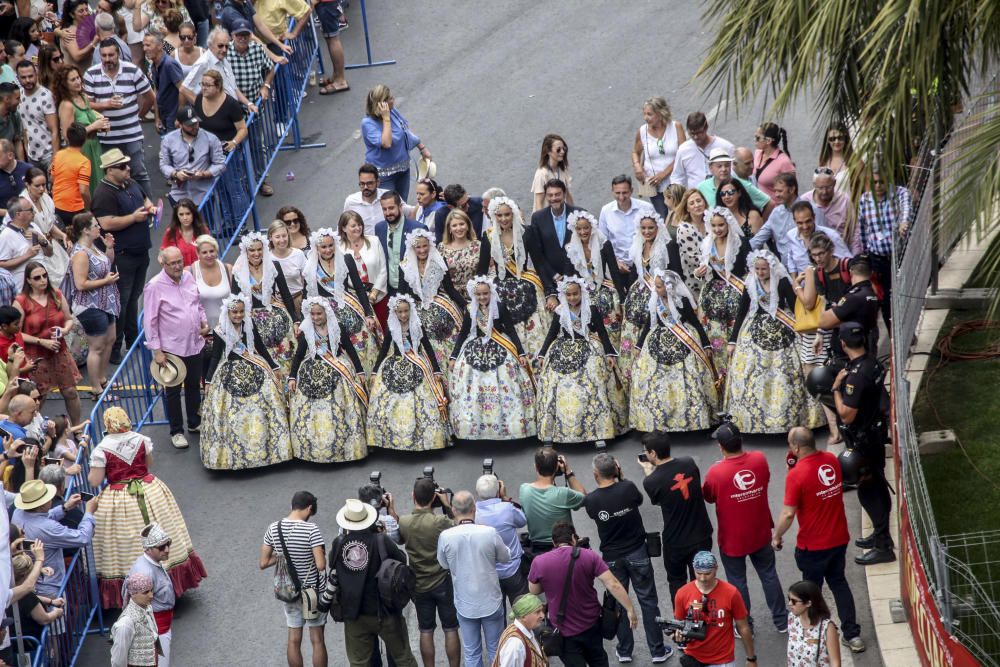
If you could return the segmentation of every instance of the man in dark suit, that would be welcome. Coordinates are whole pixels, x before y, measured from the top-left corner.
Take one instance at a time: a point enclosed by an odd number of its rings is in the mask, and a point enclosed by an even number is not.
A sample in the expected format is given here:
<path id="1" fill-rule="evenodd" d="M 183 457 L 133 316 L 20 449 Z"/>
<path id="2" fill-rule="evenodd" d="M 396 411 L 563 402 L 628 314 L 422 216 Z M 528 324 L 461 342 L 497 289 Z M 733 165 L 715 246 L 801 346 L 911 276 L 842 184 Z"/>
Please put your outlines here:
<path id="1" fill-rule="evenodd" d="M 556 277 L 562 274 L 568 260 L 565 248 L 571 234 L 567 224 L 568 215 L 574 211 L 583 209 L 565 203 L 566 185 L 561 179 L 550 179 L 545 185 L 545 195 L 549 206 L 532 213 L 530 226 L 525 230 L 525 246 L 545 286 L 546 297 L 546 308 L 551 312 L 557 307 L 558 303 L 555 293 Z"/>
<path id="2" fill-rule="evenodd" d="M 450 184 L 444 188 L 443 193 L 446 206 L 441 208 L 436 212 L 433 223 L 436 242 L 440 244 L 443 240 L 446 219 L 451 210 L 458 208 L 470 216 L 476 239 L 481 237 L 483 228 L 483 200 L 478 197 L 471 197 L 461 184 Z"/>
<path id="3" fill-rule="evenodd" d="M 374 231 L 380 242 L 386 262 L 388 274 L 388 295 L 394 295 L 398 289 L 400 273 L 399 264 L 405 254 L 405 244 L 407 235 L 415 229 L 426 229 L 423 225 L 412 219 L 404 218 L 402 211 L 402 200 L 396 191 L 386 191 L 380 198 L 384 219 L 375 224 Z"/>

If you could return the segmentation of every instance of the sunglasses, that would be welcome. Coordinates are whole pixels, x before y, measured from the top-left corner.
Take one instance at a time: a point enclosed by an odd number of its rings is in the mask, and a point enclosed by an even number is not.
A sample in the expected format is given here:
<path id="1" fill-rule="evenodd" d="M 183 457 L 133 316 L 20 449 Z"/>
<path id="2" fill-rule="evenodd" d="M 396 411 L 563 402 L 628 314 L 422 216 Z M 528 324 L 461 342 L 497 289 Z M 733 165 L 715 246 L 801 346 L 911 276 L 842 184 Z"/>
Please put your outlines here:
<path id="1" fill-rule="evenodd" d="M 57 62 L 55 63 L 61 62 L 63 61 L 63 57 L 60 53 L 59 55 L 55 55 L 51 58 L 51 62 Z"/>
<path id="2" fill-rule="evenodd" d="M 792 597 L 788 597 L 788 603 L 793 606 L 798 604 L 802 604 L 804 602 L 803 601 Z"/>
<path id="3" fill-rule="evenodd" d="M 839 134 L 835 134 L 837 135 L 831 135 L 828 137 L 828 141 L 830 142 L 845 141 L 846 139 L 845 135 Z"/>
<path id="4" fill-rule="evenodd" d="M 660 138 L 657 142 L 658 151 L 660 155 L 664 155 L 665 153 L 664 142 L 663 138 Z"/>
<path id="5" fill-rule="evenodd" d="M 760 141 L 764 139 L 765 137 L 761 135 L 754 135 L 754 140 L 756 141 Z"/>
<path id="6" fill-rule="evenodd" d="M 720 192 L 721 196 L 733 196 L 737 194 L 737 190 L 733 189 L 729 189 L 725 190 L 721 190 Z"/>
<path id="7" fill-rule="evenodd" d="M 831 176 L 835 174 L 832 169 L 828 167 L 818 167 L 814 169 L 814 175 L 827 175 Z"/>
<path id="8" fill-rule="evenodd" d="M 48 275 L 49 274 L 46 273 L 37 275 L 29 277 L 32 280 L 46 280 L 48 279 Z"/>
<path id="9" fill-rule="evenodd" d="M 122 164 L 110 165 L 106 170 L 121 170 L 130 169 L 130 164 L 126 163 Z"/>
<path id="10" fill-rule="evenodd" d="M 195 39 L 195 35 L 188 35 L 182 34 L 178 36 L 181 41 L 194 41 Z"/>
<path id="11" fill-rule="evenodd" d="M 195 150 L 193 145 L 189 145 L 188 148 L 188 162 L 189 164 L 194 162 L 195 154 Z"/>
<path id="12" fill-rule="evenodd" d="M 287 225 L 291 225 L 293 224 L 297 225 L 301 222 L 299 218 L 295 217 L 296 218 L 286 219 L 282 221 Z"/>

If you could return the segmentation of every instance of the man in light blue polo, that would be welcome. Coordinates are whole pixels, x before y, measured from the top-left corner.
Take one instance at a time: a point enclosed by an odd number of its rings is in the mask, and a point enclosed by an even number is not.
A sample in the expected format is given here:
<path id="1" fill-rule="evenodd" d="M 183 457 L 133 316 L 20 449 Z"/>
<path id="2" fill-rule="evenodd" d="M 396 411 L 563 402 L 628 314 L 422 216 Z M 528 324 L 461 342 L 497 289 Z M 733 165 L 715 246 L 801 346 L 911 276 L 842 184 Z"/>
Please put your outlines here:
<path id="1" fill-rule="evenodd" d="M 527 525 L 527 519 L 522 509 L 507 496 L 504 483 L 495 474 L 484 474 L 476 482 L 476 523 L 493 527 L 509 550 L 511 558 L 509 562 L 497 564 L 496 568 L 501 590 L 511 604 L 518 597 L 528 592 L 527 581 L 520 568 L 523 552 L 517 531 Z"/>

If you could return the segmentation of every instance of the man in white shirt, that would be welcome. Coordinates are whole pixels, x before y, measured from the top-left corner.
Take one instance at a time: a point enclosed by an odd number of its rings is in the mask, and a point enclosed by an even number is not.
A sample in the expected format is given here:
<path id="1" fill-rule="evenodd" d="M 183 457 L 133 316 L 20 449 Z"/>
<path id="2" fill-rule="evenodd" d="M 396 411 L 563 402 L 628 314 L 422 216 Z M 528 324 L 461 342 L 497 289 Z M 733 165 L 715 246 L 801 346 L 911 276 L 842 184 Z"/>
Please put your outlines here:
<path id="1" fill-rule="evenodd" d="M 757 250 L 764 247 L 773 238 L 780 260 L 787 266 L 791 253 L 790 236 L 789 232 L 796 233 L 796 227 L 792 214 L 792 206 L 799 201 L 797 179 L 794 173 L 787 172 L 779 174 L 775 180 L 774 190 L 779 203 L 775 205 L 765 223 L 760 229 L 750 240 L 751 250 Z M 822 224 L 823 220 L 822 216 L 814 210 L 814 214 L 817 224 Z"/>
<path id="2" fill-rule="evenodd" d="M 863 249 L 860 234 L 860 225 L 856 224 L 856 209 L 852 204 L 848 195 L 836 189 L 835 175 L 830 167 L 816 167 L 812 177 L 814 189 L 803 194 L 801 199 L 812 203 L 815 210 L 822 214 L 827 226 L 836 230 L 854 255 L 860 254 Z"/>
<path id="3" fill-rule="evenodd" d="M 215 27 L 209 35 L 208 48 L 204 50 L 184 80 L 179 90 L 184 103 L 193 105 L 201 89 L 201 81 L 205 72 L 214 69 L 222 75 L 224 92 L 238 101 L 251 113 L 256 113 L 259 109 L 238 88 L 232 66 L 226 59 L 229 50 L 232 46 L 232 41 L 228 31 L 220 27 Z"/>
<path id="4" fill-rule="evenodd" d="M 611 242 L 620 270 L 624 273 L 629 273 L 632 268 L 632 261 L 629 254 L 639 219 L 644 215 L 653 212 L 652 204 L 632 197 L 633 189 L 631 179 L 625 173 L 612 178 L 611 187 L 614 200 L 602 207 L 599 217 L 599 231 Z"/>
<path id="5" fill-rule="evenodd" d="M 836 258 L 849 258 L 853 255 L 835 229 L 829 227 L 816 224 L 816 215 L 813 205 L 809 202 L 800 200 L 791 206 L 791 211 L 795 227 L 787 232 L 786 246 L 788 250 L 788 256 L 783 258 L 783 262 L 792 276 L 797 275 L 811 265 L 808 248 L 810 240 L 815 233 L 821 233 L 830 238 L 834 246 L 833 253 Z"/>
<path id="6" fill-rule="evenodd" d="M 708 133 L 708 121 L 703 112 L 697 111 L 688 115 L 686 123 L 689 139 L 680 144 L 675 157 L 674 168 L 670 178 L 670 184 L 682 184 L 686 189 L 695 188 L 710 175 L 708 164 L 709 156 L 714 149 L 723 149 L 731 156 L 735 147 L 732 143 L 718 136 L 713 136 Z M 709 206 L 714 206 L 713 202 L 708 202 Z"/>
<path id="7" fill-rule="evenodd" d="M 378 187 L 379 183 L 378 169 L 373 165 L 366 163 L 359 168 L 358 175 L 358 183 L 361 190 L 346 196 L 343 209 L 357 212 L 362 218 L 364 222 L 364 235 L 373 235 L 375 224 L 384 219 L 380 199 L 381 195 L 388 191 Z"/>
<path id="8" fill-rule="evenodd" d="M 543 622 L 545 617 L 544 604 L 538 596 L 530 593 L 518 597 L 510 607 L 514 620 L 505 630 L 501 636 L 497 656 L 497 664 L 501 667 L 522 667 L 526 664 L 535 665 L 546 664 L 544 655 L 534 632 Z M 529 654 L 533 660 L 528 661 Z"/>
<path id="9" fill-rule="evenodd" d="M 8 270 L 12 275 L 18 290 L 23 287 L 25 264 L 40 253 L 50 257 L 53 251 L 47 239 L 32 223 L 34 213 L 31 203 L 25 198 L 19 197 L 8 206 L 7 213 L 11 220 L 0 232 L 0 267 Z"/>

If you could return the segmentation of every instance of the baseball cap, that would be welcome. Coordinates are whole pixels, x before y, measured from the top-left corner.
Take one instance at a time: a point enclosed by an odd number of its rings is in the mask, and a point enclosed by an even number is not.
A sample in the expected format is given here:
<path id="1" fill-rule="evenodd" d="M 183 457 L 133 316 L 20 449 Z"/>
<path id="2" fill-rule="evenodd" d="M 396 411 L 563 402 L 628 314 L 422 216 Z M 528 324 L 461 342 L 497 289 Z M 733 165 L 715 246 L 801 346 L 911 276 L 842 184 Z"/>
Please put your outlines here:
<path id="1" fill-rule="evenodd" d="M 253 31 L 251 24 L 245 19 L 240 18 L 233 21 L 231 31 L 232 34 L 252 33 Z"/>
<path id="2" fill-rule="evenodd" d="M 726 149 L 722 148 L 715 148 L 710 153 L 708 163 L 727 162 L 732 162 L 732 157 Z"/>
<path id="3" fill-rule="evenodd" d="M 196 113 L 194 109 L 191 105 L 183 105 L 178 111 L 177 120 L 184 125 L 191 125 L 202 122 Z"/>
<path id="4" fill-rule="evenodd" d="M 716 558 L 712 552 L 705 550 L 696 553 L 692 561 L 692 566 L 695 571 L 707 572 L 715 569 L 719 566 Z"/>
<path id="5" fill-rule="evenodd" d="M 853 348 L 859 347 L 864 344 L 866 337 L 866 332 L 864 327 L 859 322 L 849 322 L 841 323 L 838 332 L 839 337 L 842 342 Z"/>
<path id="6" fill-rule="evenodd" d="M 729 444 L 740 443 L 742 442 L 741 434 L 737 426 L 730 421 L 725 421 L 712 433 L 712 437 L 724 446 Z"/>

